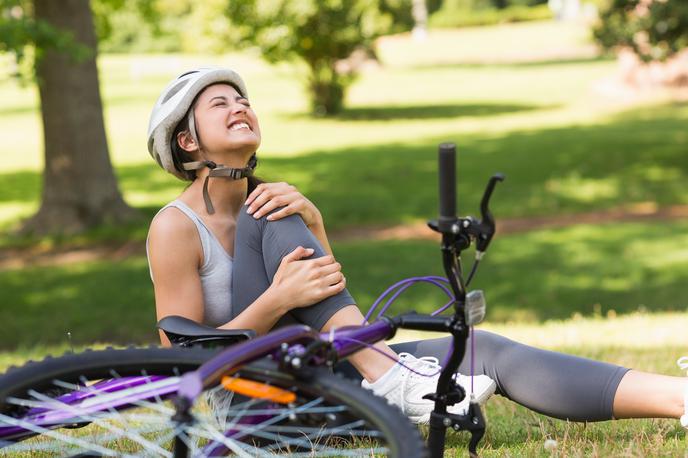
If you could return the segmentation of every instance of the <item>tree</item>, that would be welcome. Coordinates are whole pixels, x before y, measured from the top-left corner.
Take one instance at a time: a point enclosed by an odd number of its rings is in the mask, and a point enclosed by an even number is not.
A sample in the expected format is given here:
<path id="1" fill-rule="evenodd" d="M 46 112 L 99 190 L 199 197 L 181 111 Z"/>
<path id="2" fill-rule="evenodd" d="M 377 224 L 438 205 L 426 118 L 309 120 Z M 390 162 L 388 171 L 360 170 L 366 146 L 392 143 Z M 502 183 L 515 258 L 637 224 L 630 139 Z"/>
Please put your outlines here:
<path id="1" fill-rule="evenodd" d="M 307 86 L 313 112 L 317 114 L 335 114 L 342 109 L 346 90 L 357 75 L 357 68 L 343 61 L 357 51 L 368 54 L 373 52 L 375 38 L 392 30 L 393 22 L 391 16 L 382 11 L 378 2 L 367 0 L 255 0 L 233 1 L 229 0 L 227 13 L 238 42 L 258 46 L 266 60 L 272 63 L 285 60 L 302 60 L 308 68 Z"/>
<path id="2" fill-rule="evenodd" d="M 620 75 L 623 82 L 635 87 L 670 86 L 688 85 L 688 3 L 681 0 L 612 0 L 608 8 L 601 13 L 599 23 L 594 30 L 595 39 L 606 49 L 614 51 L 618 54 L 620 63 Z"/>
<path id="3" fill-rule="evenodd" d="M 16 3 L 11 8 L 24 8 L 20 19 L 8 28 L 18 31 L 13 35 L 0 33 L 0 39 L 5 43 L 5 47 L 16 51 L 31 43 L 36 46 L 35 73 L 39 89 L 44 136 L 44 156 L 43 187 L 41 204 L 38 212 L 23 224 L 22 232 L 42 235 L 53 233 L 74 233 L 104 223 L 119 223 L 129 221 L 138 214 L 123 201 L 110 161 L 104 126 L 96 62 L 97 44 L 89 0 L 34 0 L 33 5 Z M 45 37 L 62 37 L 62 43 L 50 43 Z M 33 7 L 33 19 L 25 14 Z M 11 42 L 7 38 L 11 36 L 20 37 Z"/>
<path id="4" fill-rule="evenodd" d="M 612 0 L 608 8 L 601 12 L 599 24 L 594 28 L 594 35 L 596 39 L 604 48 L 609 49 L 625 48 L 630 49 L 644 62 L 665 60 L 674 56 L 684 49 L 688 47 L 688 2 L 681 0 Z"/>

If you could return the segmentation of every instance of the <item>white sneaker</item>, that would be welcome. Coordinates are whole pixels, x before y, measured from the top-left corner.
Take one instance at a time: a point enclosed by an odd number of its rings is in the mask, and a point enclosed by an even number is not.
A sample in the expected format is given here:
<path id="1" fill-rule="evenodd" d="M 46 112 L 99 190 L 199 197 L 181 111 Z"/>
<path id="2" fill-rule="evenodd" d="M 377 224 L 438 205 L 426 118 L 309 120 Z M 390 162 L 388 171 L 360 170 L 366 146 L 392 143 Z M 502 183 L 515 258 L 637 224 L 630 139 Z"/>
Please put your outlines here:
<path id="1" fill-rule="evenodd" d="M 434 401 L 423 399 L 424 395 L 435 392 L 441 369 L 437 358 L 431 357 L 417 358 L 408 353 L 400 353 L 399 358 L 400 364 L 396 364 L 381 377 L 373 383 L 362 380 L 362 387 L 371 390 L 374 394 L 386 398 L 389 403 L 398 407 L 414 424 L 429 424 L 430 414 L 434 407 Z M 447 408 L 448 412 L 456 414 L 463 414 L 467 411 L 472 394 L 477 402 L 483 403 L 494 393 L 496 386 L 495 381 L 485 375 L 473 376 L 473 394 L 471 390 L 471 377 L 456 373 L 455 378 L 457 383 L 463 387 L 467 395 L 461 402 Z"/>
<path id="2" fill-rule="evenodd" d="M 684 415 L 680 419 L 681 424 L 684 428 L 688 429 L 688 385 L 687 383 L 684 393 Z M 684 356 L 677 361 L 678 366 L 683 370 L 688 370 L 688 356 Z"/>

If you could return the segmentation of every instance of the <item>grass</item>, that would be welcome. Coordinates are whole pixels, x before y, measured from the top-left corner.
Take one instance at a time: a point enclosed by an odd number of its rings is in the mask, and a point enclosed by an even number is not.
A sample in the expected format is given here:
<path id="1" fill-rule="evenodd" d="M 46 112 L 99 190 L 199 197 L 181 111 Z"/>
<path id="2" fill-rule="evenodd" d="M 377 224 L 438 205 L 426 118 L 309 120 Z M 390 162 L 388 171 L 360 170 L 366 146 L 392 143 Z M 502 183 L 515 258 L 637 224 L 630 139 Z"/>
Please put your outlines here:
<path id="1" fill-rule="evenodd" d="M 536 413 L 503 398 L 497 397 L 487 404 L 488 428 L 481 452 L 481 457 L 514 456 L 545 457 L 555 456 L 578 457 L 684 457 L 686 450 L 686 434 L 675 419 L 626 420 L 585 424 L 555 420 Z M 561 321 L 550 321 L 538 326 L 513 323 L 506 325 L 486 325 L 487 329 L 532 345 L 613 363 L 640 370 L 676 375 L 681 375 L 675 364 L 676 359 L 686 353 L 685 327 L 688 323 L 688 314 L 683 313 L 637 313 L 622 317 L 606 318 L 577 318 Z M 450 449 L 445 456 L 454 456 L 455 452 L 462 453 L 466 443 L 466 436 L 451 435 L 448 442 Z M 545 449 L 545 440 L 556 440 L 555 450 Z"/>
<path id="2" fill-rule="evenodd" d="M 484 289 L 488 300 L 490 322 L 524 321 L 529 323 L 575 316 L 607 316 L 626 314 L 639 310 L 659 311 L 686 310 L 685 285 L 688 281 L 688 222 L 674 222 L 572 227 L 496 237 L 471 287 Z M 5 270 L 0 272 L 0 288 L 3 292 L 3 306 L 0 310 L 0 322 L 12 322 L 13 326 L 4 330 L 0 338 L 0 348 L 9 349 L 30 346 L 35 343 L 67 343 L 67 331 L 76 345 L 97 341 L 126 343 L 155 341 L 153 296 L 145 256 L 134 256 L 116 262 L 97 261 Z M 438 244 L 431 241 L 335 242 L 334 249 L 347 277 L 350 291 L 364 311 L 387 286 L 403 278 L 422 275 L 442 274 Z M 428 314 L 447 300 L 432 287 L 420 285 L 407 291 L 390 311 L 395 313 L 412 310 Z M 469 268 L 470 257 L 465 262 Z"/>
<path id="3" fill-rule="evenodd" d="M 629 420 L 583 424 L 551 419 L 528 410 L 504 398 L 495 395 L 486 405 L 488 428 L 480 449 L 481 456 L 492 457 L 515 456 L 544 457 L 556 456 L 635 457 L 651 457 L 684 456 L 686 435 L 675 420 Z M 485 324 L 480 327 L 532 345 L 632 367 L 643 370 L 678 375 L 674 360 L 688 352 L 688 344 L 684 338 L 685 327 L 688 322 L 688 314 L 683 313 L 636 313 L 604 319 L 600 317 L 550 320 L 541 325 L 514 323 L 501 325 Z M 16 357 L 38 359 L 45 353 L 61 354 L 65 349 L 65 345 L 14 352 L 11 359 L 5 354 L 0 355 L 0 370 L 4 370 L 9 363 L 16 363 Z M 445 456 L 464 456 L 467 442 L 467 435 L 450 432 L 447 438 L 447 449 Z M 430 334 L 406 332 L 397 336 L 395 341 L 410 340 L 431 336 Z M 556 440 L 556 449 L 551 451 L 544 448 L 545 440 Z"/>
<path id="4" fill-rule="evenodd" d="M 143 240 L 152 214 L 181 190 L 182 184 L 152 165 L 145 150 L 145 126 L 149 108 L 166 79 L 182 69 L 206 61 L 235 66 L 250 80 L 251 96 L 261 118 L 264 135 L 260 173 L 267 179 L 292 181 L 322 209 L 329 230 L 412 222 L 432 217 L 437 206 L 435 144 L 448 139 L 459 143 L 459 208 L 462 213 L 475 213 L 486 178 L 495 171 L 505 172 L 507 179 L 496 191 L 492 205 L 497 218 L 570 214 L 642 203 L 663 206 L 688 203 L 685 185 L 688 105 L 657 98 L 649 106 L 601 98 L 594 88 L 600 78 L 613 73 L 615 63 L 594 58 L 585 41 L 586 31 L 575 24 L 543 23 L 433 32 L 426 43 L 411 42 L 406 36 L 387 37 L 380 41 L 380 57 L 385 66 L 367 69 L 349 92 L 349 109 L 337 118 L 313 119 L 304 114 L 307 104 L 293 73 L 300 69 L 283 65 L 271 68 L 248 53 L 223 56 L 102 56 L 99 62 L 113 162 L 127 200 L 142 211 L 141 223 L 122 228 L 103 227 L 78 237 L 37 241 L 0 234 L 0 248 L 23 246 L 40 251 L 59 244 L 87 247 L 91 244 Z M 651 311 L 686 308 L 682 285 L 686 276 L 684 222 L 561 229 L 505 238 L 498 237 L 475 285 L 487 289 L 492 320 L 540 320 L 615 311 L 625 313 L 644 307 Z M 69 330 L 78 344 L 95 341 L 146 341 L 152 338 L 152 295 L 144 257 L 136 256 L 119 262 L 101 261 L 0 271 L 4 302 L 0 316 L 19 325 L 0 339 L 0 347 L 9 348 L 40 342 L 62 342 Z M 6 81 L 0 83 L 0 117 L 14 154 L 0 155 L 0 227 L 8 228 L 37 207 L 40 194 L 38 122 L 34 89 Z M 365 308 L 386 285 L 406 276 L 440 272 L 435 244 L 427 242 L 360 242 L 335 244 L 355 296 Z M 420 288 L 398 306 L 428 311 L 441 299 Z M 450 56 L 444 51 L 450 44 L 456 52 Z M 126 325 L 116 318 L 128 316 Z"/>
<path id="5" fill-rule="evenodd" d="M 488 175 L 501 170 L 508 178 L 495 192 L 493 209 L 497 218 L 543 215 L 554 216 L 643 204 L 661 207 L 688 203 L 687 179 L 688 105 L 657 94 L 647 99 L 622 99 L 601 93 L 602 83 L 616 71 L 615 62 L 597 58 L 587 39 L 587 29 L 571 23 L 538 22 L 514 25 L 433 31 L 426 42 L 412 42 L 408 36 L 386 37 L 380 41 L 381 66 L 368 66 L 348 94 L 348 109 L 338 117 L 316 120 L 305 115 L 308 105 L 298 81 L 303 69 L 287 65 L 268 66 L 250 53 L 219 56 L 157 55 L 104 55 L 99 62 L 111 154 L 126 199 L 143 213 L 142 222 L 123 228 L 99 228 L 76 238 L 31 240 L 0 233 L 0 250 L 10 254 L 15 247 L 39 251 L 62 245 L 82 246 L 144 240 L 149 218 L 184 186 L 153 166 L 145 149 L 145 128 L 150 107 L 168 79 L 191 66 L 206 62 L 234 67 L 246 77 L 264 134 L 259 173 L 267 179 L 293 182 L 320 207 L 330 230 L 404 223 L 432 218 L 436 210 L 435 151 L 437 143 L 450 139 L 459 143 L 459 206 L 461 213 L 474 213 Z M 487 291 L 489 329 L 534 345 L 653 371 L 678 374 L 672 362 L 687 352 L 685 286 L 688 282 L 687 221 L 573 226 L 505 236 L 497 235 L 473 285 Z M 118 261 L 103 260 L 0 270 L 0 322 L 8 323 L 0 337 L 0 367 L 64 350 L 110 344 L 155 342 L 153 300 L 145 258 L 138 254 Z M 490 425 L 482 450 L 484 456 L 685 456 L 685 435 L 672 420 L 649 420 L 580 425 L 548 419 L 500 398 L 488 404 Z M 41 135 L 35 88 L 0 78 L 0 121 L 6 154 L 0 155 L 0 230 L 7 230 L 37 209 L 40 193 Z M 388 284 L 411 275 L 441 274 L 437 243 L 422 241 L 367 241 L 335 242 L 334 249 L 345 270 L 352 293 L 364 310 Z M 420 285 L 408 291 L 391 311 L 414 309 L 425 313 L 443 303 L 441 294 Z M 463 454 L 464 437 L 451 433 L 447 456 Z M 557 439 L 556 451 L 544 450 L 544 439 Z"/>
<path id="6" fill-rule="evenodd" d="M 444 2 L 443 7 L 429 16 L 428 24 L 432 28 L 440 27 L 445 28 L 452 28 L 485 25 L 491 25 L 503 23 L 516 22 L 533 21 L 547 19 L 552 19 L 553 14 L 550 8 L 546 4 L 542 4 L 535 6 L 513 5 L 501 9 L 480 7 L 470 3 L 462 7 L 455 2 Z"/>
<path id="7" fill-rule="evenodd" d="M 498 190 L 493 200 L 495 214 L 501 217 L 568 214 L 650 202 L 660 206 L 688 203 L 686 159 L 681 146 L 688 143 L 688 104 L 668 104 L 623 112 L 593 125 L 574 125 L 536 130 L 517 130 L 498 135 L 468 134 L 453 137 L 459 144 L 459 201 L 461 212 L 474 212 L 488 177 L 497 170 L 505 173 L 508 179 Z M 405 223 L 429 217 L 436 207 L 436 144 L 452 136 L 417 136 L 411 141 L 392 141 L 356 147 L 309 151 L 296 156 L 266 156 L 260 164 L 261 175 L 270 180 L 285 180 L 295 184 L 319 206 L 331 230 L 364 225 Z M 118 166 L 118 176 L 129 201 L 139 206 L 147 214 L 141 225 L 124 230 L 125 238 L 143 239 L 148 220 L 154 210 L 181 191 L 180 184 L 147 163 Z M 24 170 L 3 173 L 0 185 L 0 215 L 16 221 L 17 213 L 27 214 L 36 207 L 40 185 L 39 173 Z M 364 126 L 378 122 L 376 118 L 401 118 L 429 113 L 431 109 L 388 108 L 354 109 L 347 115 L 366 122 L 350 120 L 346 123 Z M 444 106 L 448 112 L 484 112 L 489 119 L 496 112 L 528 112 L 522 105 L 478 105 L 458 107 Z M 17 244 L 10 236 L 0 237 L 0 246 Z"/>
<path id="8" fill-rule="evenodd" d="M 154 167 L 145 149 L 145 129 L 149 109 L 166 80 L 184 68 L 204 62 L 234 66 L 247 76 L 264 135 L 259 173 L 269 180 L 285 180 L 296 184 L 319 204 L 331 229 L 373 224 L 396 224 L 426 218 L 435 206 L 435 151 L 437 143 L 451 139 L 459 144 L 460 203 L 475 202 L 488 175 L 499 169 L 508 175 L 507 191 L 494 201 L 500 217 L 570 213 L 650 201 L 663 205 L 686 202 L 685 159 L 681 153 L 688 137 L 684 128 L 688 113 L 688 105 L 659 99 L 640 106 L 601 97 L 596 88 L 601 78 L 615 73 L 615 62 L 597 59 L 590 51 L 584 27 L 545 21 L 532 24 L 433 32 L 426 43 L 417 43 L 404 36 L 388 37 L 380 41 L 381 66 L 366 69 L 349 93 L 348 110 L 338 117 L 316 120 L 305 115 L 307 103 L 297 78 L 302 69 L 284 64 L 271 68 L 250 54 L 215 56 L 144 56 L 104 55 L 99 62 L 111 153 L 126 199 L 147 215 L 179 193 L 183 185 Z M 0 81 L 0 120 L 6 133 L 7 154 L 0 157 L 0 228 L 9 228 L 36 210 L 40 194 L 41 144 L 35 89 Z M 140 238 L 145 233 L 146 217 L 140 225 L 123 231 L 123 237 Z M 8 235 L 0 237 L 0 247 L 22 244 Z"/>

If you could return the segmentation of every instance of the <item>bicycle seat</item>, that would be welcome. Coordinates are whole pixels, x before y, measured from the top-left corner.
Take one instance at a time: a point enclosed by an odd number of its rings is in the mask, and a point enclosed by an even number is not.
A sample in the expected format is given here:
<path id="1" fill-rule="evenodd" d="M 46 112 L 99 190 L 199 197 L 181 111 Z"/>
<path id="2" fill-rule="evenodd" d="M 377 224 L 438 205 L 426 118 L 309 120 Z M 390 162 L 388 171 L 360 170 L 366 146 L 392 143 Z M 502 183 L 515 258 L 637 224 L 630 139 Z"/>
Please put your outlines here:
<path id="1" fill-rule="evenodd" d="M 209 346 L 226 346 L 250 339 L 256 336 L 256 331 L 249 329 L 218 329 L 198 323 L 182 316 L 171 315 L 163 318 L 157 324 L 157 328 L 163 331 L 173 345 L 184 347 L 196 345 Z"/>

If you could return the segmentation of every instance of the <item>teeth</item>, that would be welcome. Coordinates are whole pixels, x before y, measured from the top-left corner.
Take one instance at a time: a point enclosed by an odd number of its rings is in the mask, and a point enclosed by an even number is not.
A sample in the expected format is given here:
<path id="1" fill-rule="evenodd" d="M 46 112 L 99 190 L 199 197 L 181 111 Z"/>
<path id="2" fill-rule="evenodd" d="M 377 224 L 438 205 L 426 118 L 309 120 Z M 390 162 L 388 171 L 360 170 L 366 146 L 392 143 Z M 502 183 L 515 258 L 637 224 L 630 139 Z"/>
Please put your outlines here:
<path id="1" fill-rule="evenodd" d="M 239 122 L 232 125 L 230 128 L 231 131 L 240 129 L 244 128 L 249 129 L 249 127 L 247 123 L 243 122 Z"/>

